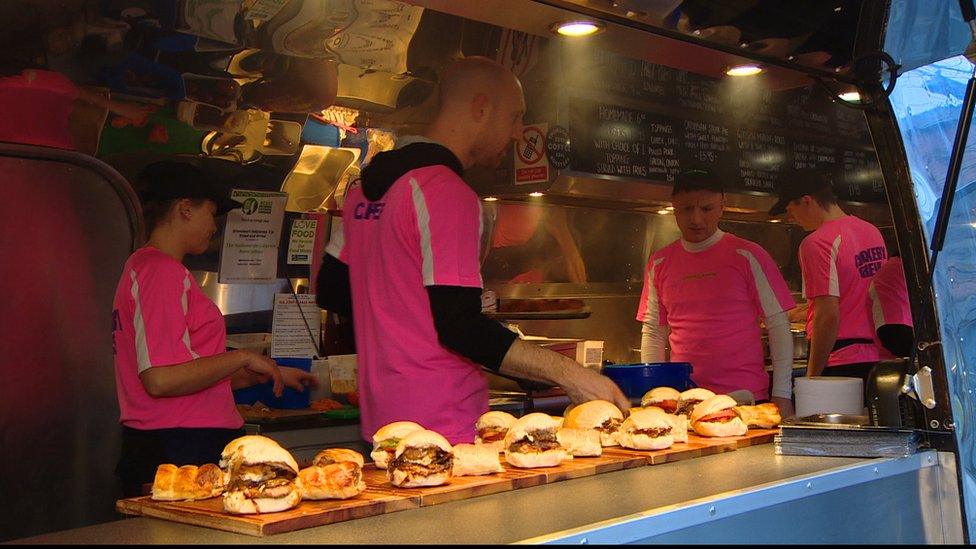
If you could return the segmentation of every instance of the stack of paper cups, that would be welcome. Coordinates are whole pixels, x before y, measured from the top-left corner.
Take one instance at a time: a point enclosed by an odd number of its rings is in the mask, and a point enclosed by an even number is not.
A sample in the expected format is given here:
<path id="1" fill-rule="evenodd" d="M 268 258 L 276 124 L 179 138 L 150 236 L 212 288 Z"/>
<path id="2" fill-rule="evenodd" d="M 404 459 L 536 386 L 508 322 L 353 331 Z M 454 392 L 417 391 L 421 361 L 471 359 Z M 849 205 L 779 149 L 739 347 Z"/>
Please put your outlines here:
<path id="1" fill-rule="evenodd" d="M 864 406 L 863 399 L 863 382 L 860 378 L 842 377 L 828 377 L 804 377 L 795 379 L 796 415 L 802 417 L 823 413 L 833 413 L 849 415 L 862 415 Z"/>

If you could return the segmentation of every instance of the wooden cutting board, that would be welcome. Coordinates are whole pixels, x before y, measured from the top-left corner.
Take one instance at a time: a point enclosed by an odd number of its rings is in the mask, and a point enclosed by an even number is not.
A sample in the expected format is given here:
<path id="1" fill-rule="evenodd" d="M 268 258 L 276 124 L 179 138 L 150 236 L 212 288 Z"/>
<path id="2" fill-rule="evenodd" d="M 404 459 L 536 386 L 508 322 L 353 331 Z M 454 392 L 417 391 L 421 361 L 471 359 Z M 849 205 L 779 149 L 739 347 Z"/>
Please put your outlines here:
<path id="1" fill-rule="evenodd" d="M 368 490 L 355 498 L 344 500 L 304 501 L 295 508 L 287 511 L 256 515 L 235 515 L 224 512 L 221 497 L 193 502 L 165 502 L 153 501 L 148 496 L 119 500 L 116 505 L 117 510 L 125 514 L 146 516 L 253 536 L 263 536 L 286 532 L 419 507 L 419 499 L 400 496 L 386 492 Z"/>

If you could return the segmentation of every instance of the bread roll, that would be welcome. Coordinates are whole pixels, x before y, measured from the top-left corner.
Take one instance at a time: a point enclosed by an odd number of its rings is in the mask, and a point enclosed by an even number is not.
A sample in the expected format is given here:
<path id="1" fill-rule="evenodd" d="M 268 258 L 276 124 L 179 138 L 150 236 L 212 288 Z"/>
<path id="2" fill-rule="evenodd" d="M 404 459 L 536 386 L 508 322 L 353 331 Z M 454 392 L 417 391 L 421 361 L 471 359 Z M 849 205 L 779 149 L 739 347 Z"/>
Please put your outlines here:
<path id="1" fill-rule="evenodd" d="M 178 467 L 172 464 L 162 464 L 158 466 L 153 483 L 151 499 L 159 501 L 192 501 L 212 498 L 220 495 L 224 492 L 226 485 L 226 474 L 215 464 L 210 463 L 201 466 L 189 465 Z"/>

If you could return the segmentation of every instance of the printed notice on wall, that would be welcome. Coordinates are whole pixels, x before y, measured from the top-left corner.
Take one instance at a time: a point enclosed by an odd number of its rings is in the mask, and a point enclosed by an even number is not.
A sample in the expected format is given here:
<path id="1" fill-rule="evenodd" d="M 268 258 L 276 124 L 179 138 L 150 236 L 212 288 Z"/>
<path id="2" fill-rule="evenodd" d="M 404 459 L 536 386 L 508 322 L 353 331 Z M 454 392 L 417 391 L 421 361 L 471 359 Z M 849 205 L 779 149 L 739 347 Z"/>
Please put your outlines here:
<path id="1" fill-rule="evenodd" d="M 228 213 L 221 250 L 218 283 L 270 283 L 276 280 L 279 243 L 287 198 L 287 193 L 238 190 L 232 190 L 231 198 L 243 204 L 240 208 L 232 210 Z"/>
<path id="2" fill-rule="evenodd" d="M 320 327 L 320 310 L 316 304 L 315 294 L 300 294 L 282 293 L 275 295 L 273 314 L 271 356 L 275 358 L 310 358 L 318 354 Z"/>
<path id="3" fill-rule="evenodd" d="M 319 222 L 315 219 L 295 219 L 292 225 L 288 248 L 287 261 L 288 265 L 311 265 L 313 249 L 315 243 L 316 233 L 316 229 Z"/>
<path id="4" fill-rule="evenodd" d="M 548 125 L 546 124 L 524 126 L 521 138 L 515 145 L 515 184 L 524 184 L 548 182 L 550 176 L 549 161 L 546 155 L 546 137 Z"/>

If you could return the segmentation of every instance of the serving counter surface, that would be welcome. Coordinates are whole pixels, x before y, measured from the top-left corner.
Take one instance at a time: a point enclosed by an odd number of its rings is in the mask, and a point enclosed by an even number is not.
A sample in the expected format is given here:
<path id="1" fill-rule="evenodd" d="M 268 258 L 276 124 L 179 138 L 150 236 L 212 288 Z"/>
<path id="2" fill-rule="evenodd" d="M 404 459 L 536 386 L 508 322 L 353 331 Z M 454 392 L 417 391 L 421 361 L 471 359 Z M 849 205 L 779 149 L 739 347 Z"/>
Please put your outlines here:
<path id="1" fill-rule="evenodd" d="M 587 527 L 605 521 L 616 523 L 690 505 L 699 500 L 719 500 L 741 491 L 777 485 L 810 477 L 874 469 L 896 467 L 907 471 L 918 469 L 919 456 L 896 460 L 785 456 L 775 456 L 772 443 L 731 452 L 651 467 L 642 467 L 423 508 L 366 518 L 262 538 L 258 538 L 146 518 L 134 518 L 20 540 L 19 543 L 116 543 L 125 544 L 172 543 L 509 543 Z"/>

